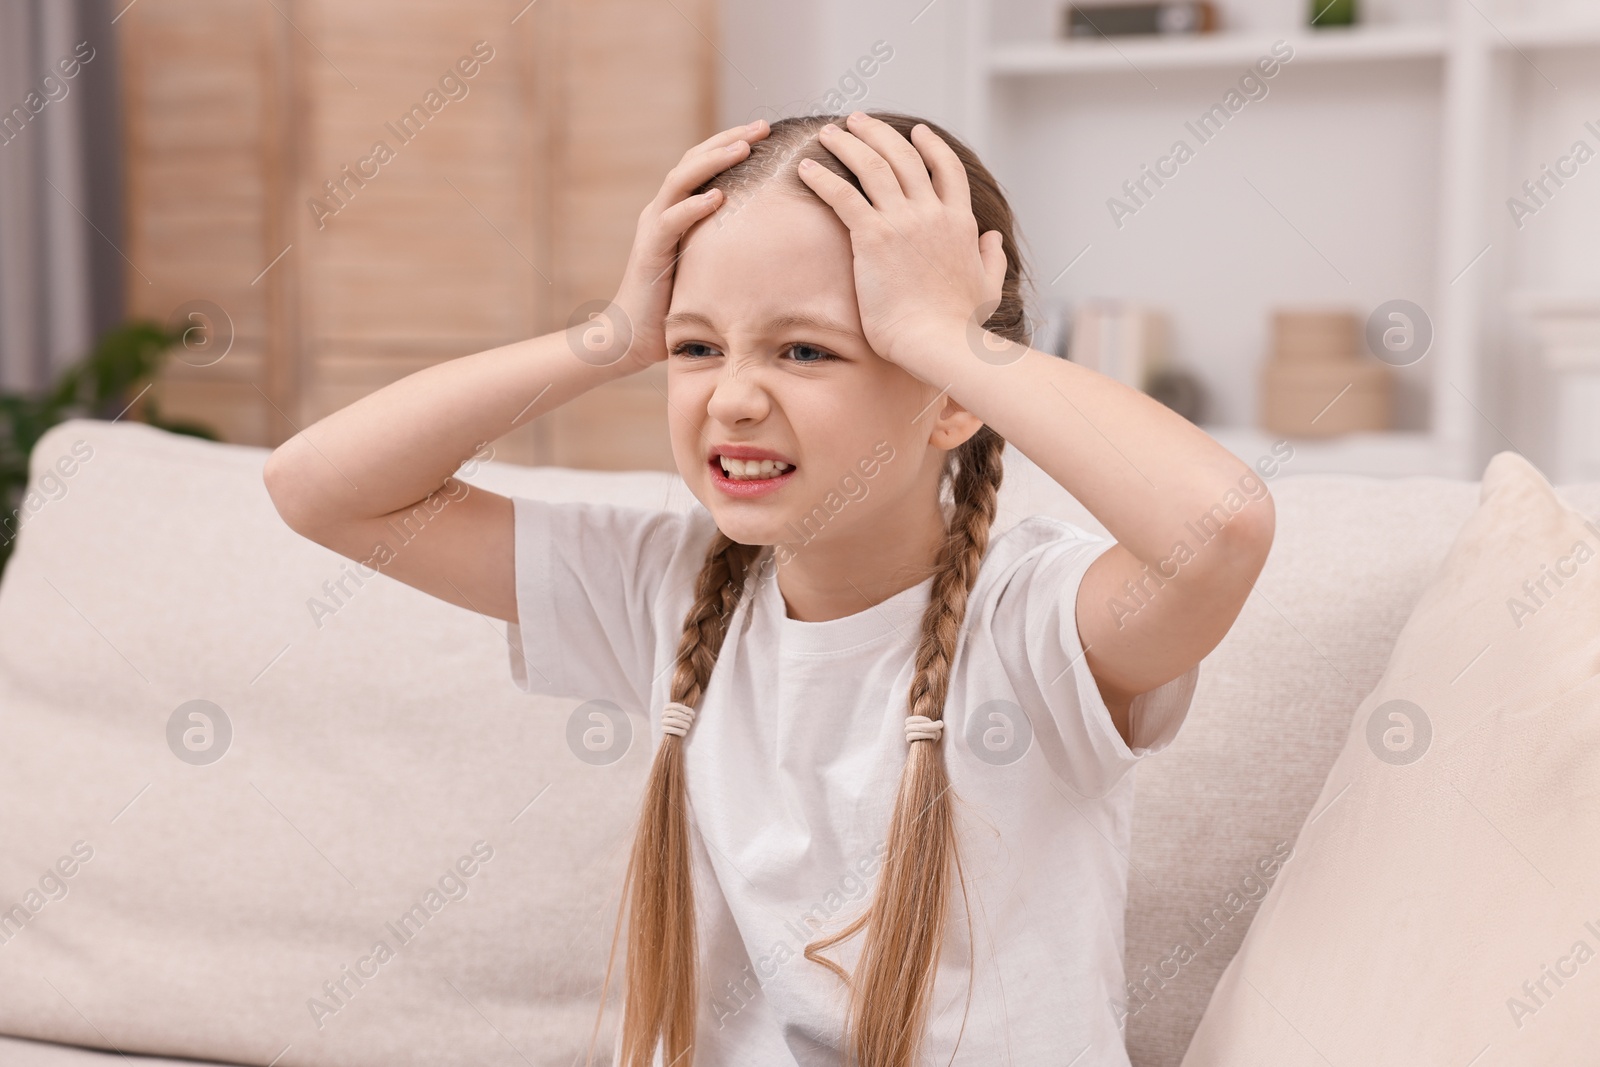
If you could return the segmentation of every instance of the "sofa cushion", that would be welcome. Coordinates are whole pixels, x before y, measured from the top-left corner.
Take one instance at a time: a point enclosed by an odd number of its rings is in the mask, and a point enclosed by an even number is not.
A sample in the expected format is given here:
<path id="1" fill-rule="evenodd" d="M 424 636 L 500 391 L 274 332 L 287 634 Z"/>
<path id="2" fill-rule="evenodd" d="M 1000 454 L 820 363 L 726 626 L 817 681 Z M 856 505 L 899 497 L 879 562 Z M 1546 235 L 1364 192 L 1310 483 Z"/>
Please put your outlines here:
<path id="1" fill-rule="evenodd" d="M 1600 939 L 1600 858 L 1590 846 L 1600 838 L 1600 526 L 1566 507 L 1529 463 L 1510 452 L 1497 456 L 1485 474 L 1481 501 L 1410 614 L 1379 682 L 1356 709 L 1335 762 L 1283 869 L 1217 987 L 1182 1065 L 1209 1067 L 1261 1062 L 1290 1067 L 1340 1063 L 1573 1063 L 1593 1060 L 1600 963 L 1593 962 Z"/>
<path id="2" fill-rule="evenodd" d="M 1238 949 L 1283 857 L 1295 842 L 1349 733 L 1352 716 L 1383 675 L 1397 636 L 1479 499 L 1478 483 L 1426 477 L 1388 478 L 1294 474 L 1298 457 L 1291 452 L 1270 482 L 1277 510 L 1277 532 L 1271 555 L 1233 628 L 1205 662 L 1183 739 L 1139 769 L 1133 818 L 1125 958 L 1129 989 L 1111 1010 L 1127 1014 L 1127 1043 L 1133 1067 L 1178 1067 L 1224 968 Z M 1562 486 L 1567 503 L 1588 515 L 1600 515 L 1600 484 Z"/>
<path id="3" fill-rule="evenodd" d="M 0 1032 L 74 1044 L 264 1065 L 436 1065 L 523 1062 L 570 1065 L 586 1051 L 646 756 L 642 749 L 598 768 L 576 758 L 565 742 L 569 702 L 528 697 L 512 686 L 503 625 L 376 575 L 359 583 L 356 565 L 286 529 L 261 484 L 264 449 L 215 444 L 134 425 L 82 420 L 52 428 L 33 453 L 34 500 L 0 591 L 0 810 L 9 814 L 0 862 L 0 909 L 22 904 L 29 915 L 0 930 Z M 491 463 L 471 477 L 496 489 L 540 496 L 667 501 L 668 476 L 536 470 Z M 221 707 L 232 732 L 220 760 L 195 762 L 224 746 L 214 711 L 209 752 L 194 700 Z"/>
<path id="4" fill-rule="evenodd" d="M 135 1067 L 237 1067 L 215 1061 L 202 1061 L 191 1059 L 178 1060 L 162 1057 L 128 1057 L 116 1051 L 110 1051 L 0 1036 L 0 1063 L 8 1067 L 127 1067 L 131 1064 Z"/>

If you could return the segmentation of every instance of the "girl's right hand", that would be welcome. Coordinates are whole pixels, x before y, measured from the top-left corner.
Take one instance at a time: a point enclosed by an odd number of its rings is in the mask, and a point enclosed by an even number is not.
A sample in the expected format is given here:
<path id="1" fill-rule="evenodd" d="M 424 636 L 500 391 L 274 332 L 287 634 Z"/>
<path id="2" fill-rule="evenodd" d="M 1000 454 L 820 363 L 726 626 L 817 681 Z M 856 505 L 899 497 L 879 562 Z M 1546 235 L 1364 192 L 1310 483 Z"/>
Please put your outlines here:
<path id="1" fill-rule="evenodd" d="M 719 189 L 691 198 L 690 191 L 748 155 L 750 141 L 764 137 L 771 130 L 764 119 L 725 130 L 688 150 L 677 165 L 669 171 L 656 197 L 642 209 L 622 283 L 613 302 L 626 318 L 612 326 L 632 333 L 626 356 L 641 370 L 667 359 L 663 322 L 669 306 L 680 239 L 693 223 L 711 214 L 724 200 Z"/>

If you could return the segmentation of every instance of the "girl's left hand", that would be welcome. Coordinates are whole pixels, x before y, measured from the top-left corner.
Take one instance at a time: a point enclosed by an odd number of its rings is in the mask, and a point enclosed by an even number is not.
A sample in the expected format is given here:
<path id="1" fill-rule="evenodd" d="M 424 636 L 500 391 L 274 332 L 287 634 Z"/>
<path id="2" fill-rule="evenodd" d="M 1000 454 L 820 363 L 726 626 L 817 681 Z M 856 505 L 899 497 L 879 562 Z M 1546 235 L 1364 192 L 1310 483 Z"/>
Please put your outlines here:
<path id="1" fill-rule="evenodd" d="M 799 166 L 800 178 L 831 207 L 850 230 L 858 308 L 866 341 L 877 354 L 911 372 L 954 338 L 971 337 L 998 304 L 1006 266 L 1000 230 L 978 233 L 965 168 L 953 150 L 924 123 L 912 128 L 910 142 L 887 122 L 856 111 L 847 118 L 849 130 L 826 126 L 819 135 L 822 144 L 858 175 L 867 197 L 838 175 L 817 164 Z"/>

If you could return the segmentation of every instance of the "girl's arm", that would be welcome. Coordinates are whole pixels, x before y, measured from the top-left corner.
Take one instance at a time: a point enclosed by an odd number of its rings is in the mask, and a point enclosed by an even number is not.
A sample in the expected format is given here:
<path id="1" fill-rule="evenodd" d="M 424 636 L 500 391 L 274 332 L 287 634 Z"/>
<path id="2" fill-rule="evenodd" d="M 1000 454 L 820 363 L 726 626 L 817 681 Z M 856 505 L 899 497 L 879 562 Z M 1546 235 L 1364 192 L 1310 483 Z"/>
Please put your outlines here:
<path id="1" fill-rule="evenodd" d="M 565 333 L 554 333 L 429 366 L 364 397 L 301 431 L 269 455 L 263 475 L 268 492 L 286 524 L 306 538 L 449 602 L 510 622 L 517 622 L 514 590 L 512 501 L 508 497 L 470 486 L 453 476 L 461 466 L 506 432 L 594 387 L 640 368 L 630 357 L 602 366 L 574 358 Z"/>
<path id="2" fill-rule="evenodd" d="M 452 475 L 491 441 L 595 387 L 666 359 L 662 323 L 670 298 L 676 252 L 682 233 L 720 204 L 720 194 L 688 198 L 689 191 L 749 153 L 749 141 L 766 134 L 764 121 L 724 131 L 689 149 L 668 174 L 656 197 L 642 209 L 622 286 L 601 319 L 428 367 L 382 388 L 300 432 L 269 455 L 262 477 L 283 520 L 301 535 L 453 604 L 516 623 L 512 501 L 507 497 L 469 486 Z"/>
<path id="3" fill-rule="evenodd" d="M 997 305 L 1007 264 L 998 230 L 978 234 L 965 169 L 953 150 L 924 124 L 914 127 L 909 141 L 890 124 L 856 111 L 843 129 L 823 129 L 822 142 L 860 177 L 869 197 L 824 168 L 800 166 L 800 175 L 850 229 L 859 308 L 866 338 L 875 352 L 920 378 L 1000 433 L 1086 506 L 1118 542 L 1090 565 L 1074 607 L 1085 659 L 1125 741 L 1134 735 L 1128 719 L 1132 699 L 1188 672 L 1222 639 L 1243 606 L 1270 550 L 1274 527 L 1272 499 L 1254 472 L 1195 426 L 1149 397 L 1098 373 L 990 334 L 978 326 Z"/>
<path id="4" fill-rule="evenodd" d="M 1215 647 L 1232 625 L 1263 566 L 1273 538 L 1275 512 L 1271 494 L 1255 472 L 1194 425 L 1146 395 L 1092 370 L 988 334 L 996 357 L 1016 360 L 999 366 L 974 357 L 964 331 L 927 339 L 929 381 L 947 389 L 950 397 L 1006 438 L 1083 504 L 1118 542 L 1091 565 L 1079 589 L 1075 613 L 1086 661 L 1125 740 L 1131 736 L 1127 714 L 1133 698 L 1185 673 Z"/>

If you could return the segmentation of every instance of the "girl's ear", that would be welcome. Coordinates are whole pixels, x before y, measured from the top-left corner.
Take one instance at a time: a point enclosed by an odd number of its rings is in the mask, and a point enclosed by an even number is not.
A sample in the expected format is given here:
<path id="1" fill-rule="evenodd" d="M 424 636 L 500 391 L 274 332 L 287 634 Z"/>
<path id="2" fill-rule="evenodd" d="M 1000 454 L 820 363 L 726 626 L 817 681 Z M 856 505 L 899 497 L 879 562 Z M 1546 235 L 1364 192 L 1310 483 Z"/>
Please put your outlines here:
<path id="1" fill-rule="evenodd" d="M 930 444 L 945 450 L 953 450 L 966 442 L 984 425 L 980 419 L 947 395 L 944 399 L 938 415 L 930 429 Z"/>

